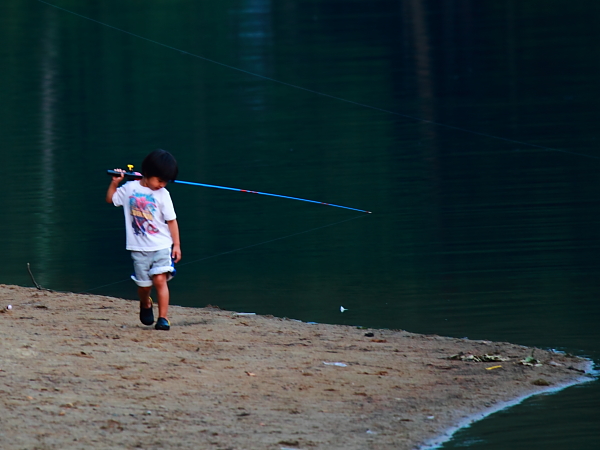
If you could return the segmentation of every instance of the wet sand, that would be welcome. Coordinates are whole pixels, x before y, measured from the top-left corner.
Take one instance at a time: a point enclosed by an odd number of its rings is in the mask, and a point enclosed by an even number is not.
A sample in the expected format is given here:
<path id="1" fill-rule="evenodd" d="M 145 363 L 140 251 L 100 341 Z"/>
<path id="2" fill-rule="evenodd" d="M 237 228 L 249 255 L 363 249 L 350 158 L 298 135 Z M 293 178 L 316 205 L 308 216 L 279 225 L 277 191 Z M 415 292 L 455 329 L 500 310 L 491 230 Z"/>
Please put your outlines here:
<path id="1" fill-rule="evenodd" d="M 513 344 L 420 335 L 401 330 L 360 329 L 350 326 L 311 324 L 267 316 L 245 315 L 212 307 L 200 308 L 170 307 L 171 331 L 157 331 L 138 322 L 138 302 L 108 297 L 44 291 L 0 284 L 0 441 L 2 449 L 167 449 L 420 449 L 444 438 L 449 431 L 525 397 L 584 381 L 589 362 L 581 358 Z"/>

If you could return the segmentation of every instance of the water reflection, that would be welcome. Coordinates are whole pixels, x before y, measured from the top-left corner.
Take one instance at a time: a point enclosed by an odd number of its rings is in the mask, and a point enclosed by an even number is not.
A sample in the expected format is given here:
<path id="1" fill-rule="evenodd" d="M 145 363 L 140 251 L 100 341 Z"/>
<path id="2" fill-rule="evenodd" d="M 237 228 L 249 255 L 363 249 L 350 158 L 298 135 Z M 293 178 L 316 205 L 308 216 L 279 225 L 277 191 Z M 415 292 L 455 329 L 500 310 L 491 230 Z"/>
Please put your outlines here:
<path id="1" fill-rule="evenodd" d="M 52 250 L 54 229 L 55 223 L 53 219 L 55 212 L 55 153 L 57 145 L 57 138 L 56 134 L 58 109 L 57 108 L 59 102 L 57 85 L 59 66 L 59 53 L 57 33 L 57 10 L 45 9 L 43 22 L 44 32 L 42 37 L 41 80 L 40 94 L 41 108 L 40 154 L 42 158 L 38 165 L 42 168 L 39 187 L 39 206 L 35 208 L 37 228 L 34 234 L 34 241 L 38 249 L 36 262 L 41 274 L 39 282 L 44 284 L 50 281 L 46 274 L 52 262 Z"/>
<path id="2" fill-rule="evenodd" d="M 237 59 L 236 66 L 252 73 L 272 77 L 273 33 L 271 26 L 273 20 L 270 0 L 243 0 L 238 9 L 232 11 L 238 28 L 235 37 L 236 41 Z M 239 98 L 254 111 L 263 111 L 265 107 L 266 86 L 263 81 L 249 77 L 247 83 L 242 83 L 237 89 L 241 88 Z"/>

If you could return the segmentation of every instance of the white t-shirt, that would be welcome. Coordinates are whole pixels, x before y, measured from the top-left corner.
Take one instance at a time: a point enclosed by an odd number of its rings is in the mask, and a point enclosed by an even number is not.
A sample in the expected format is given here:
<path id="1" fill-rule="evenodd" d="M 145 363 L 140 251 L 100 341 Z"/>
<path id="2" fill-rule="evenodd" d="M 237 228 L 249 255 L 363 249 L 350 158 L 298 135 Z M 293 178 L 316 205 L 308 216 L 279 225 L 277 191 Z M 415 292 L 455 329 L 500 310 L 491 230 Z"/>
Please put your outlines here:
<path id="1" fill-rule="evenodd" d="M 139 180 L 134 180 L 126 183 L 117 189 L 112 198 L 114 206 L 123 206 L 124 210 L 126 230 L 126 249 L 132 251 L 154 251 L 172 247 L 173 241 L 166 221 L 177 219 L 169 192 L 164 188 L 156 190 L 141 186 Z"/>

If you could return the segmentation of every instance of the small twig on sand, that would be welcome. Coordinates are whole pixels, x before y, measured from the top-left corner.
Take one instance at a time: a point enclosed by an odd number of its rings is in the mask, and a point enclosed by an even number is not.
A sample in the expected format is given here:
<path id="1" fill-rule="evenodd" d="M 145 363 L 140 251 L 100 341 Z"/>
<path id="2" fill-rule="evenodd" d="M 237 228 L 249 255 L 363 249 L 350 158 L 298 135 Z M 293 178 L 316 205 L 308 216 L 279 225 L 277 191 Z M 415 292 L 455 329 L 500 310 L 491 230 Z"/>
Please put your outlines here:
<path id="1" fill-rule="evenodd" d="M 38 290 L 46 290 L 50 291 L 49 289 L 45 289 L 40 286 L 35 279 L 33 275 L 30 267 L 30 263 L 27 263 L 27 268 L 30 276 L 34 284 Z"/>

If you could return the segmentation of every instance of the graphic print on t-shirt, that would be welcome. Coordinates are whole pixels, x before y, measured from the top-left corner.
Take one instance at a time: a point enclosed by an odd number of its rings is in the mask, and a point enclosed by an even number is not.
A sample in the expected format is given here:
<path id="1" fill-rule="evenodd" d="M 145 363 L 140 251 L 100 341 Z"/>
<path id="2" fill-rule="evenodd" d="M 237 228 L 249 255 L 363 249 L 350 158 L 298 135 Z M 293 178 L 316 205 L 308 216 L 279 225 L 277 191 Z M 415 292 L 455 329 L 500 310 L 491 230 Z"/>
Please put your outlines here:
<path id="1" fill-rule="evenodd" d="M 156 234 L 159 230 L 152 224 L 157 207 L 154 197 L 150 194 L 146 194 L 134 192 L 129 198 L 130 207 L 130 211 L 132 218 L 132 224 L 133 230 L 136 235 Z"/>

